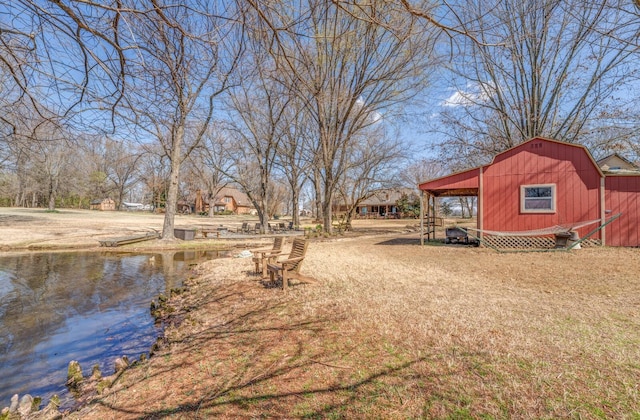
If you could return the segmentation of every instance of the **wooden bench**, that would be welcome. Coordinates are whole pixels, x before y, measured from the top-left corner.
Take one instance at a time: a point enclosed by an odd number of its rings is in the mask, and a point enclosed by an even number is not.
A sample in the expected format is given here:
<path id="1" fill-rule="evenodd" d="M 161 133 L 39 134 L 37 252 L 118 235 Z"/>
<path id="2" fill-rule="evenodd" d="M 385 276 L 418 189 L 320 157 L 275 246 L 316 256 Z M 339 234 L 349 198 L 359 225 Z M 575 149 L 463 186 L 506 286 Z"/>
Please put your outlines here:
<path id="1" fill-rule="evenodd" d="M 216 228 L 202 228 L 202 230 L 201 231 L 204 238 L 207 238 L 209 234 L 215 235 L 216 238 L 219 238 L 220 234 L 220 231 Z"/>
<path id="2" fill-rule="evenodd" d="M 308 240 L 303 238 L 294 238 L 291 251 L 288 257 L 284 260 L 271 262 L 267 264 L 267 270 L 268 270 L 271 282 L 275 282 L 277 278 L 282 278 L 282 290 L 286 290 L 288 286 L 288 282 L 290 278 L 299 278 L 300 276 L 299 272 L 305 256 L 308 245 Z"/>
<path id="3" fill-rule="evenodd" d="M 207 226 L 203 226 L 201 229 L 202 237 L 207 238 L 209 234 L 213 235 L 217 238 L 219 238 L 222 233 L 224 233 L 228 232 L 228 228 L 226 227 L 221 226 L 217 227 Z"/>

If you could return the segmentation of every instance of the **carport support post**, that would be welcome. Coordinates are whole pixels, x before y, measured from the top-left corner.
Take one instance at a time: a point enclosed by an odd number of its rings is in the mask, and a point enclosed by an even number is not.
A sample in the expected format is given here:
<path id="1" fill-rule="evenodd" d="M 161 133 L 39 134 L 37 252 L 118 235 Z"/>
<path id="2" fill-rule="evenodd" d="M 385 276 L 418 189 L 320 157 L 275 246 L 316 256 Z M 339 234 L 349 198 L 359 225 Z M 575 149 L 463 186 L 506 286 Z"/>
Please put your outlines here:
<path id="1" fill-rule="evenodd" d="M 420 195 L 420 242 L 421 246 L 424 246 L 424 190 L 421 190 Z"/>
<path id="2" fill-rule="evenodd" d="M 436 238 L 436 225 L 437 227 L 436 219 L 440 213 L 440 202 L 434 194 L 432 197 L 433 208 L 432 219 L 433 231 L 433 238 L 429 238 L 435 240 Z"/>
<path id="3" fill-rule="evenodd" d="M 484 206 L 483 169 L 482 165 L 479 169 L 479 180 L 477 198 L 478 196 L 477 211 L 476 216 L 477 220 L 478 234 L 478 238 L 482 244 L 484 224 Z"/>

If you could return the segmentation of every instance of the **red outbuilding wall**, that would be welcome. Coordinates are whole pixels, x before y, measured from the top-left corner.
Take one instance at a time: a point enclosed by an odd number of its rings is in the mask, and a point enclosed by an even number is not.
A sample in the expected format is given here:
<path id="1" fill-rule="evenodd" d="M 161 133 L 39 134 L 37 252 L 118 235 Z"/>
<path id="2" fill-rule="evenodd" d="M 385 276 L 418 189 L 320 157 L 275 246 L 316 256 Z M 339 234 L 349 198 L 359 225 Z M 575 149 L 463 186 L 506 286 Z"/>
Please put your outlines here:
<path id="1" fill-rule="evenodd" d="M 603 174 L 587 149 L 583 146 L 541 138 L 535 138 L 495 156 L 490 164 L 422 183 L 418 187 L 438 197 L 464 189 L 468 193 L 476 190 L 479 198 L 478 227 L 486 231 L 527 231 L 547 228 L 557 225 L 577 224 L 621 214 L 621 216 L 606 226 L 604 238 L 600 231 L 590 239 L 604 239 L 606 245 L 640 247 L 640 175 L 632 173 L 621 174 L 613 173 Z M 556 200 L 554 212 L 521 212 L 521 186 L 543 185 L 554 184 Z M 599 226 L 597 222 L 577 229 L 581 238 Z"/>
<path id="2" fill-rule="evenodd" d="M 483 217 L 484 230 L 515 231 L 524 231 L 544 228 L 560 224 L 592 220 L 600 218 L 600 185 L 601 173 L 584 147 L 542 139 L 533 139 L 496 156 L 492 164 L 485 167 L 483 179 L 484 208 Z M 520 186 L 536 184 L 556 184 L 556 211 L 552 213 L 521 213 L 520 208 Z M 590 226 L 578 231 L 581 235 L 591 230 L 595 226 Z"/>
<path id="3" fill-rule="evenodd" d="M 612 176 L 608 175 L 605 180 L 606 189 L 605 198 L 605 207 L 608 215 L 613 215 L 621 213 L 620 217 L 609 224 L 606 228 L 606 244 L 612 246 L 640 246 L 640 176 Z"/>

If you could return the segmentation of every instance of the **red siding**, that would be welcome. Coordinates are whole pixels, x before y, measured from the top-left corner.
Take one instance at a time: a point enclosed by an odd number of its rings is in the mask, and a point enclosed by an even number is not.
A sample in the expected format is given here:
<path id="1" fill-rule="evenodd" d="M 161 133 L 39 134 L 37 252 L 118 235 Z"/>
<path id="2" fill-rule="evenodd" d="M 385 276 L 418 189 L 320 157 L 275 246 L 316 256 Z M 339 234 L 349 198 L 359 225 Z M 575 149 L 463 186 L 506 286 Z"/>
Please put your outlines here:
<path id="1" fill-rule="evenodd" d="M 606 190 L 605 196 L 606 210 L 610 211 L 609 215 L 622 214 L 619 218 L 606 227 L 607 234 L 606 239 L 607 245 L 616 246 L 640 246 L 640 235 L 639 231 L 640 217 L 640 176 L 607 176 L 605 180 Z"/>
<path id="2" fill-rule="evenodd" d="M 420 184 L 419 189 L 427 191 L 451 190 L 458 189 L 469 189 L 478 188 L 479 184 L 479 168 L 475 168 L 464 172 L 457 173 Z"/>
<path id="3" fill-rule="evenodd" d="M 601 173 L 587 150 L 580 146 L 538 138 L 529 141 L 496 156 L 491 164 L 483 168 L 483 211 L 481 215 L 484 229 L 502 231 L 524 231 L 549 227 L 554 225 L 595 220 L 601 217 L 600 191 Z M 608 175 L 605 179 L 605 209 L 608 215 L 623 214 L 606 228 L 606 244 L 613 246 L 640 246 L 640 176 L 620 176 Z M 533 184 L 556 184 L 556 211 L 552 213 L 520 213 L 520 186 Z M 449 190 L 478 189 L 480 167 L 471 170 L 455 174 L 421 184 L 419 189 L 439 193 Z M 597 223 L 578 229 L 582 237 L 596 227 Z M 591 238 L 600 238 L 600 232 Z"/>
<path id="4" fill-rule="evenodd" d="M 559 224 L 592 220 L 600 217 L 599 196 L 600 174 L 587 152 L 584 148 L 558 142 L 535 139 L 496 156 L 492 164 L 485 168 L 483 180 L 485 211 L 483 217 L 484 229 L 504 231 L 523 231 L 544 228 Z M 556 213 L 544 214 L 520 213 L 520 186 L 533 184 L 556 184 Z M 593 229 L 593 225 L 579 230 L 582 235 Z"/>

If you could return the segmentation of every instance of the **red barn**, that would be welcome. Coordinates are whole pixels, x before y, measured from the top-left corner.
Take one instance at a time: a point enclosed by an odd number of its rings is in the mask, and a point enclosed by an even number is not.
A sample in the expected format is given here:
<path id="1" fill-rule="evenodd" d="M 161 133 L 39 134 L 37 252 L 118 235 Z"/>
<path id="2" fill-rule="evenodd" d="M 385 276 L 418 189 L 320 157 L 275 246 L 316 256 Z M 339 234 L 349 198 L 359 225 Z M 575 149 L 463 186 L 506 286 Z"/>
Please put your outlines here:
<path id="1" fill-rule="evenodd" d="M 607 222 L 610 216 L 621 213 L 620 217 L 595 234 L 591 238 L 603 244 L 614 246 L 640 246 L 640 170 L 620 170 L 603 165 L 604 172 L 584 146 L 540 138 L 534 138 L 495 156 L 490 164 L 422 183 L 418 187 L 430 197 L 463 196 L 478 196 L 477 227 L 480 231 L 514 232 L 537 231 L 554 226 L 583 226 L 575 229 L 581 237 Z"/>

